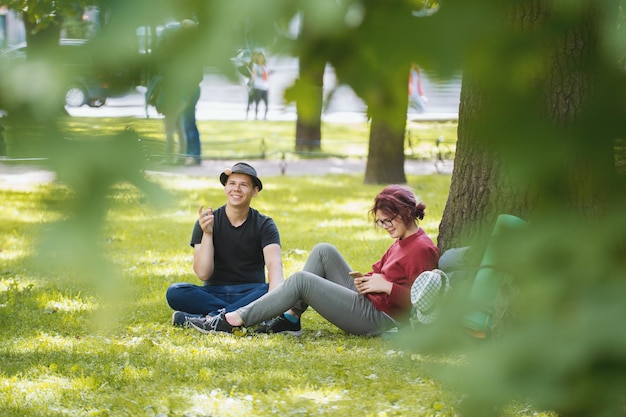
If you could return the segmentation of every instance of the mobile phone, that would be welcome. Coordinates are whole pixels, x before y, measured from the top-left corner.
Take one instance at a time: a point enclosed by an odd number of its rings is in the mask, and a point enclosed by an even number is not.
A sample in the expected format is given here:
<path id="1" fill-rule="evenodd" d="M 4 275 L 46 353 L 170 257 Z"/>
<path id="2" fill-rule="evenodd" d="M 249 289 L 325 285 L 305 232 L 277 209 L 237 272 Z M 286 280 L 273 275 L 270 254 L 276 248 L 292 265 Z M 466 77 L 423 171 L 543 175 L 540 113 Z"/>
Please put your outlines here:
<path id="1" fill-rule="evenodd" d="M 357 278 L 365 276 L 360 272 L 356 271 L 352 271 L 348 274 L 353 278 Z"/>

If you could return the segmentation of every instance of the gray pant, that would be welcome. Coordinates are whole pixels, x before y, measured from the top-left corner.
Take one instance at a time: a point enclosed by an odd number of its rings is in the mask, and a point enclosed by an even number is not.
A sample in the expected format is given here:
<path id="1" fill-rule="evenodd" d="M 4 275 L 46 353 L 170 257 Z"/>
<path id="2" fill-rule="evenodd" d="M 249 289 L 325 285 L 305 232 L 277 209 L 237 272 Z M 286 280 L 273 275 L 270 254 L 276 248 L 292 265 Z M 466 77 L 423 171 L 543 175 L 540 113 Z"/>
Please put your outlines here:
<path id="1" fill-rule="evenodd" d="M 359 335 L 376 335 L 396 326 L 395 322 L 385 313 L 376 309 L 367 297 L 358 293 L 353 280 L 349 275 L 350 267 L 334 246 L 322 242 L 314 247 L 302 271 L 294 273 L 282 284 L 257 300 L 246 306 L 236 310 L 246 326 L 251 326 L 277 316 L 291 308 L 296 314 L 301 315 L 309 305 L 327 320 L 348 333 Z"/>

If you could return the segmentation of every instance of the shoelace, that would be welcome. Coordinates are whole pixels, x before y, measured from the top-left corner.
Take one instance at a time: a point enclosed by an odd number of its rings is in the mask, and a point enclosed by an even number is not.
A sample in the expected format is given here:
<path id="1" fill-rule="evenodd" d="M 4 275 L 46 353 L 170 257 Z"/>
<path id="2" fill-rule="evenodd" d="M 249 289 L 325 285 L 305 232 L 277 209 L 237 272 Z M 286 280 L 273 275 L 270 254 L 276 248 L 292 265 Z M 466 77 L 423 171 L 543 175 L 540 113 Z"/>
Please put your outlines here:
<path id="1" fill-rule="evenodd" d="M 273 319 L 268 323 L 269 327 L 272 327 L 278 323 L 282 322 L 283 321 L 287 319 L 282 316 L 279 316 Z"/>
<path id="2" fill-rule="evenodd" d="M 203 327 L 208 330 L 215 331 L 216 331 L 218 322 L 219 322 L 220 315 L 216 316 L 215 316 L 210 319 L 205 319 L 206 322 L 204 326 Z"/>
<path id="3" fill-rule="evenodd" d="M 267 331 L 271 331 L 276 325 L 283 321 L 287 321 L 287 319 L 283 316 L 281 315 L 268 321 L 266 325 L 266 329 Z"/>

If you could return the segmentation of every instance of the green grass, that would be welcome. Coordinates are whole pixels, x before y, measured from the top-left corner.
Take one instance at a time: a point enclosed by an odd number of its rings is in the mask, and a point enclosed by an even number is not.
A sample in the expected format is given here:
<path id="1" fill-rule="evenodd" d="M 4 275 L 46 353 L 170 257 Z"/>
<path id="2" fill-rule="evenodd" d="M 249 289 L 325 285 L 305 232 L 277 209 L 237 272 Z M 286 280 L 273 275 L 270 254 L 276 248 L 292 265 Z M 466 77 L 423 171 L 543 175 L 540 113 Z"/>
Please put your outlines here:
<path id="1" fill-rule="evenodd" d="M 89 263 L 93 268 L 55 261 L 56 251 L 44 252 L 38 241 L 53 230 L 52 223 L 63 218 L 64 198 L 71 195 L 62 185 L 50 185 L 27 191 L 0 190 L 0 210 L 3 220 L 0 226 L 0 324 L 3 328 L 0 346 L 0 416 L 130 416 L 177 415 L 219 416 L 328 415 L 400 416 L 410 413 L 452 415 L 453 399 L 422 371 L 422 364 L 430 359 L 398 351 L 388 339 L 348 336 L 320 318 L 313 310 L 303 317 L 304 334 L 302 338 L 255 336 L 238 337 L 206 335 L 172 327 L 169 322 L 171 312 L 164 300 L 164 290 L 175 281 L 198 282 L 191 270 L 192 251 L 188 243 L 198 204 L 221 204 L 224 200 L 221 187 L 214 178 L 155 178 L 173 196 L 170 207 L 158 210 L 146 204 L 141 194 L 131 186 L 118 185 L 112 193 L 103 231 L 92 235 L 109 265 L 103 274 L 96 256 Z M 364 186 L 359 176 L 330 176 L 309 179 L 279 177 L 266 179 L 264 190 L 254 202 L 255 207 L 273 216 L 281 229 L 286 276 L 301 268 L 310 248 L 320 240 L 335 243 L 357 269 L 367 270 L 391 242 L 386 234 L 375 231 L 365 215 L 379 186 Z M 411 177 L 410 183 L 428 204 L 430 211 L 424 226 L 434 238 L 449 184 L 449 176 Z M 117 303 L 105 294 L 116 293 Z"/>
<path id="2" fill-rule="evenodd" d="M 366 158 L 369 138 L 369 124 L 364 122 L 360 123 L 323 123 L 322 128 L 322 148 L 320 153 L 295 154 L 295 122 L 244 121 L 198 121 L 201 138 L 203 157 L 208 159 L 269 158 L 273 159 L 286 158 L 310 157 L 330 155 L 341 157 Z M 163 120 L 159 119 L 115 118 L 70 118 L 60 123 L 60 128 L 64 133 L 64 137 L 69 139 L 86 138 L 94 139 L 118 133 L 127 127 L 133 128 L 142 140 L 149 154 L 156 155 L 163 153 L 164 147 Z M 452 159 L 455 151 L 457 135 L 457 122 L 408 122 L 405 151 L 406 157 L 413 159 L 434 159 L 440 150 L 445 158 Z M 26 142 L 17 137 L 18 133 L 7 126 L 6 135 L 9 151 L 13 157 L 38 157 L 32 146 L 21 146 Z M 41 133 L 31 131 L 31 126 L 22 127 L 21 133 L 36 137 L 48 134 L 46 130 Z M 435 145 L 438 138 L 442 141 L 439 148 Z"/>
<path id="3" fill-rule="evenodd" d="M 170 310 L 163 299 L 166 288 L 175 281 L 198 282 L 191 270 L 192 250 L 188 244 L 199 204 L 220 205 L 225 198 L 216 178 L 153 177 L 170 195 L 170 205 L 158 209 L 147 204 L 143 195 L 131 186 L 119 184 L 110 193 L 104 226 L 90 225 L 81 246 L 63 245 L 65 236 L 53 225 L 66 217 L 65 199 L 73 194 L 61 185 L 48 185 L 29 190 L 0 190 L 0 327 L 0 415 L 5 417 L 42 416 L 372 416 L 453 416 L 458 399 L 428 375 L 427 367 L 434 363 L 452 363 L 459 358 L 416 355 L 399 349 L 392 339 L 348 336 L 310 310 L 303 316 L 303 337 L 207 335 L 170 326 Z M 374 229 L 366 214 L 379 187 L 364 185 L 359 175 L 299 178 L 280 177 L 266 178 L 263 192 L 254 200 L 254 207 L 274 217 L 281 231 L 286 276 L 300 269 L 314 244 L 323 240 L 335 244 L 356 269 L 366 271 L 392 242 L 386 233 Z M 409 183 L 428 207 L 422 226 L 435 239 L 449 188 L 450 176 L 409 176 Z M 42 246 L 40 242 L 51 235 L 56 245 Z M 517 407 L 517 416 L 537 415 Z"/>

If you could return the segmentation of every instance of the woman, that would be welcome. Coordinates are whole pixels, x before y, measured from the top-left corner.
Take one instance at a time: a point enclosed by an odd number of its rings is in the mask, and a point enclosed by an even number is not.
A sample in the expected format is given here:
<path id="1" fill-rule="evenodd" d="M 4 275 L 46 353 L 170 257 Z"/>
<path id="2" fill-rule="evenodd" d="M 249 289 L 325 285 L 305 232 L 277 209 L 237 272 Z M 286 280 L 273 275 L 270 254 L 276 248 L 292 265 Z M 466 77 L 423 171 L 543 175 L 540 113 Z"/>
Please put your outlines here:
<path id="1" fill-rule="evenodd" d="M 422 87 L 420 69 L 418 65 L 412 63 L 409 76 L 409 104 L 410 108 L 414 109 L 418 113 L 425 113 L 425 105 L 427 98 L 424 94 Z"/>
<path id="2" fill-rule="evenodd" d="M 251 102 L 254 102 L 255 106 L 255 119 L 258 119 L 258 113 L 259 103 L 262 101 L 265 107 L 264 119 L 267 119 L 268 107 L 269 75 L 269 71 L 267 67 L 265 55 L 259 51 L 255 51 L 252 56 L 251 73 L 251 78 L 250 82 L 251 86 L 251 92 L 249 96 L 248 107 L 246 113 L 246 118 Z"/>
<path id="3" fill-rule="evenodd" d="M 300 317 L 309 305 L 326 319 L 348 333 L 359 335 L 377 335 L 397 326 L 398 322 L 406 320 L 411 308 L 410 291 L 413 282 L 420 273 L 437 268 L 439 253 L 437 247 L 417 224 L 424 216 L 425 205 L 417 201 L 412 191 L 403 186 L 392 185 L 387 187 L 378 194 L 370 211 L 376 225 L 386 230 L 395 241 L 387 250 L 380 260 L 373 265 L 372 271 L 364 275 L 354 273 L 334 246 L 324 243 L 315 246 L 306 262 L 303 270 L 294 274 L 276 289 L 244 307 L 212 317 L 189 319 L 188 324 L 202 332 L 209 333 L 217 331 L 231 333 L 239 326 L 252 326 L 274 317 L 274 319 L 264 323 L 257 331 L 265 333 L 290 333 L 296 335 L 301 334 Z"/>

